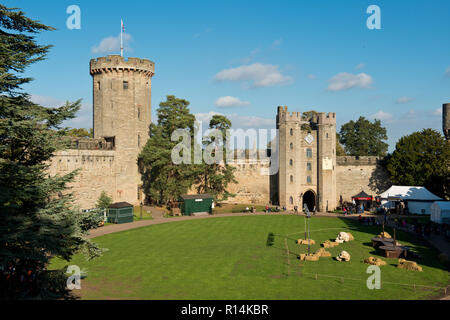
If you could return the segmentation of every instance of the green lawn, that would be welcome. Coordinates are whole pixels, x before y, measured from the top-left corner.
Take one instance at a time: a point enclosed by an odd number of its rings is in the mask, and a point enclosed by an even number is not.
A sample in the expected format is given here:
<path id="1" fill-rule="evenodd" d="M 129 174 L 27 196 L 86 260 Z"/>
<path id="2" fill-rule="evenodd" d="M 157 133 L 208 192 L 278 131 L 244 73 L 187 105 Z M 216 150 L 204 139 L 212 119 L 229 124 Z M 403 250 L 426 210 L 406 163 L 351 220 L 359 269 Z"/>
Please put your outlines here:
<path id="1" fill-rule="evenodd" d="M 324 240 L 335 238 L 339 231 L 350 231 L 355 237 L 354 241 L 329 249 L 334 257 L 343 249 L 351 254 L 351 262 L 339 262 L 331 258 L 322 258 L 317 262 L 300 262 L 295 255 L 306 251 L 306 247 L 295 244 L 296 239 L 304 235 L 304 216 L 279 215 L 275 216 L 258 216 L 228 217 L 171 222 L 108 235 L 94 239 L 102 247 L 110 249 L 101 257 L 87 263 L 83 256 L 75 256 L 70 264 L 76 264 L 87 271 L 87 277 L 82 280 L 82 289 L 77 292 L 85 299 L 419 299 L 440 295 L 439 291 L 417 287 L 406 287 L 398 284 L 411 284 L 443 287 L 448 284 L 449 274 L 438 261 L 436 251 L 429 249 L 422 243 L 415 241 L 406 234 L 398 232 L 398 238 L 404 244 L 411 244 L 423 257 L 420 263 L 424 272 L 415 272 L 396 268 L 397 259 L 388 259 L 386 266 L 381 267 L 382 289 L 370 291 L 366 286 L 366 265 L 361 260 L 374 254 L 370 242 L 371 237 L 380 231 L 377 227 L 360 226 L 347 219 L 318 217 L 311 219 L 311 238 L 317 242 L 311 249 L 316 250 Z M 273 247 L 266 247 L 268 232 L 276 234 Z M 55 259 L 51 265 L 55 268 L 63 267 L 69 263 Z M 286 244 L 292 253 L 286 254 Z"/>
<path id="2" fill-rule="evenodd" d="M 253 206 L 257 212 L 261 212 L 265 211 L 265 205 L 245 204 L 221 204 L 221 207 L 217 206 L 213 209 L 213 213 L 215 214 L 228 213 L 243 213 L 248 206 L 249 210 Z M 272 210 L 275 207 L 271 206 Z"/>

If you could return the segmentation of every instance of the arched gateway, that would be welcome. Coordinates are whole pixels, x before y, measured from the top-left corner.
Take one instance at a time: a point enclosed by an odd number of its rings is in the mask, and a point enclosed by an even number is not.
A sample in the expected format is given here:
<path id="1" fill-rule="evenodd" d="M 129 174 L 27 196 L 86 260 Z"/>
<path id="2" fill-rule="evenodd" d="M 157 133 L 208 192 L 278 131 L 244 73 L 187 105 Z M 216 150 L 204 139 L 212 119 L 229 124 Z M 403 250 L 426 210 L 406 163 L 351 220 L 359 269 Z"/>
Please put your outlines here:
<path id="1" fill-rule="evenodd" d="M 302 201 L 304 206 L 306 204 L 309 210 L 309 211 L 313 211 L 316 205 L 316 197 L 314 192 L 310 190 L 308 190 L 303 194 Z"/>

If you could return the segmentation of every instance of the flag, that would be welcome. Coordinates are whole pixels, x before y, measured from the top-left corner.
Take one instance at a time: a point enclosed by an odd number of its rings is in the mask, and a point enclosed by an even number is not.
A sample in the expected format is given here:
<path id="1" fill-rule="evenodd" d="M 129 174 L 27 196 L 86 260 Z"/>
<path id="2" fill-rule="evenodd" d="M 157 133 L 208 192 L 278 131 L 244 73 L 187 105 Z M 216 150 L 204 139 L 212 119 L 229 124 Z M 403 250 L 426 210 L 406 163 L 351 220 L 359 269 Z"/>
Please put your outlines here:
<path id="1" fill-rule="evenodd" d="M 121 18 L 121 25 L 122 31 L 125 31 L 124 24 L 123 25 L 123 21 Z"/>

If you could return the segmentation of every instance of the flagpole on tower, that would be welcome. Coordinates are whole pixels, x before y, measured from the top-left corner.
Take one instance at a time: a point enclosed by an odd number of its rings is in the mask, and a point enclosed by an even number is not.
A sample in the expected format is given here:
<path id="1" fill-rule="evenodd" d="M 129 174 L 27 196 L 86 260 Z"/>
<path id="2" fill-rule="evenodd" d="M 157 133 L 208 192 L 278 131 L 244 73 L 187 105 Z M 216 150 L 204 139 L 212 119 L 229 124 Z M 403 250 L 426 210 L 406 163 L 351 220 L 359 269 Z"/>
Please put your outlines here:
<path id="1" fill-rule="evenodd" d="M 121 26 L 120 41 L 120 45 L 121 55 L 123 58 L 123 30 L 124 28 L 123 21 L 121 18 Z"/>

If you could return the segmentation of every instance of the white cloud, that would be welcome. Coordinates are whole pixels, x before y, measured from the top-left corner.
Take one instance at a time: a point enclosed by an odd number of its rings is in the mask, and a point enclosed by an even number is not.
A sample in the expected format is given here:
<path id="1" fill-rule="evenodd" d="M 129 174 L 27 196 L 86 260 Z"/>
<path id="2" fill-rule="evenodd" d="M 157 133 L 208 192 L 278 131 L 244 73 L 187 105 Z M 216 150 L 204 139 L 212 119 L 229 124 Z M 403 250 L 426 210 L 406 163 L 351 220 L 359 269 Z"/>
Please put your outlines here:
<path id="1" fill-rule="evenodd" d="M 370 116 L 370 118 L 379 120 L 384 121 L 389 121 L 393 119 L 393 115 L 389 113 L 385 112 L 381 110 L 380 110 L 374 114 Z"/>
<path id="2" fill-rule="evenodd" d="M 250 102 L 246 101 L 241 101 L 239 98 L 230 96 L 223 96 L 225 97 L 221 97 L 216 100 L 215 105 L 218 107 L 239 107 L 246 106 L 250 105 Z"/>
<path id="3" fill-rule="evenodd" d="M 340 91 L 349 89 L 354 87 L 365 88 L 369 88 L 373 81 L 372 77 L 365 73 L 354 74 L 342 72 L 334 76 L 329 80 L 328 91 Z"/>
<path id="4" fill-rule="evenodd" d="M 436 109 L 431 112 L 432 115 L 437 116 L 442 116 L 442 107 L 441 109 L 440 107 Z"/>
<path id="5" fill-rule="evenodd" d="M 358 64 L 355 68 L 355 69 L 359 70 L 365 67 L 365 64 L 363 63 Z"/>
<path id="6" fill-rule="evenodd" d="M 60 100 L 53 97 L 37 95 L 33 94 L 30 96 L 30 100 L 35 103 L 46 107 L 53 108 L 60 107 L 65 104 L 65 101 Z"/>
<path id="7" fill-rule="evenodd" d="M 275 119 L 269 119 L 256 116 L 244 116 L 233 113 L 234 114 L 224 114 L 212 111 L 211 111 L 207 113 L 199 113 L 195 114 L 196 120 L 203 123 L 203 126 L 208 125 L 210 120 L 211 120 L 212 116 L 217 115 L 223 115 L 227 117 L 232 123 L 232 129 L 238 129 L 240 128 L 245 129 L 253 128 L 257 129 L 262 128 L 275 128 Z"/>
<path id="8" fill-rule="evenodd" d="M 77 113 L 75 118 L 67 120 L 62 123 L 63 126 L 75 128 L 92 128 L 92 106 L 84 103 L 82 103 L 80 109 Z M 30 100 L 35 103 L 49 108 L 53 108 L 60 107 L 66 103 L 65 101 L 48 96 L 44 96 L 33 94 L 30 96 Z"/>
<path id="9" fill-rule="evenodd" d="M 255 64 L 241 66 L 236 68 L 226 69 L 221 71 L 215 75 L 215 81 L 248 81 L 252 82 L 252 87 L 266 87 L 291 83 L 293 79 L 291 77 L 282 75 L 280 71 L 278 70 L 278 66 L 274 65 L 258 63 L 253 63 Z"/>
<path id="10" fill-rule="evenodd" d="M 317 76 L 313 74 L 309 74 L 307 75 L 308 79 L 313 80 L 317 79 Z"/>
<path id="11" fill-rule="evenodd" d="M 101 53 L 120 52 L 120 33 L 119 35 L 115 37 L 113 36 L 107 37 L 101 40 L 100 44 L 96 46 L 92 47 L 92 52 L 95 53 Z M 133 40 L 132 36 L 131 35 L 127 33 L 123 33 L 123 44 L 124 50 L 131 51 L 132 51 L 130 44 Z"/>
<path id="12" fill-rule="evenodd" d="M 448 78 L 449 76 L 450 78 L 450 66 L 446 69 L 445 74 Z"/>
<path id="13" fill-rule="evenodd" d="M 395 100 L 397 101 L 394 101 L 398 104 L 404 104 L 410 102 L 414 100 L 414 98 L 408 97 L 401 97 Z"/>

